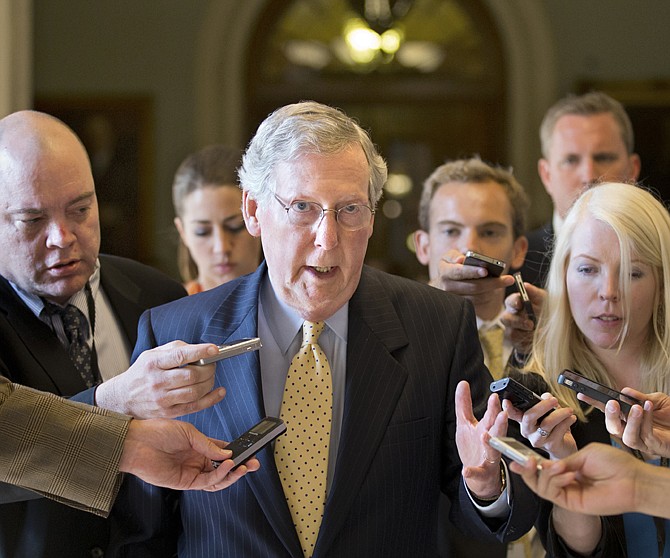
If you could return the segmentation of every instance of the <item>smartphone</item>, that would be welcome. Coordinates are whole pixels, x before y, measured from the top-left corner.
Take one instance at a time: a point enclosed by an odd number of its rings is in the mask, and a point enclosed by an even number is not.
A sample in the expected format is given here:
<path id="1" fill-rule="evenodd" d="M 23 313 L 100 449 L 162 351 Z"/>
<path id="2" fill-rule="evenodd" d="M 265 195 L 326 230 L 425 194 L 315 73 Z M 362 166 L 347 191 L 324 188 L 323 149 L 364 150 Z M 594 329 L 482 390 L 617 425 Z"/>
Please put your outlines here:
<path id="1" fill-rule="evenodd" d="M 473 251 L 466 251 L 465 258 L 463 265 L 469 265 L 487 268 L 490 276 L 499 277 L 502 273 L 506 265 L 504 261 L 486 256 Z"/>
<path id="2" fill-rule="evenodd" d="M 542 401 L 541 397 L 531 390 L 512 378 L 506 377 L 490 383 L 490 391 L 499 395 L 500 399 L 508 399 L 514 406 L 517 409 L 524 412 L 538 403 Z"/>
<path id="3" fill-rule="evenodd" d="M 515 272 L 513 276 L 515 280 L 516 286 L 520 294 L 523 303 L 524 309 L 529 319 L 533 322 L 534 326 L 538 325 L 537 324 L 537 319 L 535 314 L 533 310 L 532 304 L 530 300 L 526 289 L 524 283 L 523 279 L 520 272 Z"/>
<path id="4" fill-rule="evenodd" d="M 558 383 L 598 401 L 605 403 L 612 399 L 618 400 L 622 413 L 627 417 L 631 409 L 632 405 L 643 405 L 643 402 L 589 379 L 574 371 L 566 369 L 558 376 Z"/>
<path id="5" fill-rule="evenodd" d="M 236 467 L 245 462 L 280 435 L 286 431 L 286 425 L 281 419 L 272 417 L 265 417 L 264 419 L 229 444 L 226 448 L 233 452 L 232 459 Z M 212 461 L 215 468 L 223 461 Z"/>
<path id="6" fill-rule="evenodd" d="M 254 351 L 260 349 L 262 345 L 259 338 L 243 338 L 230 343 L 224 344 L 218 346 L 219 352 L 215 355 L 201 359 L 195 362 L 190 363 L 190 365 L 205 365 L 227 358 L 248 352 Z"/>
<path id="7" fill-rule="evenodd" d="M 513 438 L 509 437 L 491 437 L 489 440 L 489 445 L 496 450 L 513 460 L 525 466 L 531 456 L 535 458 L 538 470 L 542 469 L 542 465 L 547 459 L 531 448 L 530 448 Z"/>

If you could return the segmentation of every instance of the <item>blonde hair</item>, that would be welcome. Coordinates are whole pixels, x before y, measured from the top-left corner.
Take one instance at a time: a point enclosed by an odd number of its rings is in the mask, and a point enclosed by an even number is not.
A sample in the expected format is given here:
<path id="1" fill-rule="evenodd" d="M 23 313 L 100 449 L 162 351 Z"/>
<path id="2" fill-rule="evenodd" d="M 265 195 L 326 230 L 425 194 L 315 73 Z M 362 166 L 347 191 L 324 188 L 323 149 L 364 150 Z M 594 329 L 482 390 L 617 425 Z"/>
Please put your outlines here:
<path id="1" fill-rule="evenodd" d="M 670 215 L 665 206 L 648 191 L 636 185 L 617 183 L 602 183 L 584 192 L 572 207 L 557 237 L 547 283 L 547 298 L 536 329 L 532 352 L 524 371 L 534 371 L 543 375 L 562 405 L 572 407 L 580 420 L 586 419 L 574 392 L 557 384 L 557 376 L 566 368 L 574 369 L 593 380 L 613 387 L 604 365 L 589 348 L 583 334 L 578 328 L 571 314 L 566 285 L 566 275 L 571 254 L 571 239 L 576 229 L 588 216 L 610 226 L 617 237 L 621 256 L 619 279 L 620 296 L 623 304 L 624 324 L 619 342 L 619 348 L 627 335 L 631 310 L 630 304 L 632 255 L 636 254 L 642 262 L 650 266 L 657 284 L 652 317 L 652 327 L 641 357 L 640 389 L 645 392 L 663 391 L 670 394 L 670 331 L 667 310 L 670 304 Z"/>

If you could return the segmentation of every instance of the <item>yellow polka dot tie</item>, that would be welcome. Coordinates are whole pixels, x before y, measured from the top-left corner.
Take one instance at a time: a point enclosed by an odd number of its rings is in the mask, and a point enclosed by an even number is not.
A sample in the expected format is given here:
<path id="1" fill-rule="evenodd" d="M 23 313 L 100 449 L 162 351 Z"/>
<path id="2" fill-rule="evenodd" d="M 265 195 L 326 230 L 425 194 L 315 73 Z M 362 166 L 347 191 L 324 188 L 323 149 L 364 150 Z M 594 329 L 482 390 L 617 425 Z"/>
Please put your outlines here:
<path id="1" fill-rule="evenodd" d="M 487 362 L 489 370 L 494 379 L 500 379 L 504 373 L 503 352 L 504 330 L 500 325 L 496 325 L 484 331 L 480 331 L 479 336 L 482 347 L 487 358 Z"/>
<path id="2" fill-rule="evenodd" d="M 275 461 L 292 517 L 305 557 L 312 557 L 325 507 L 329 446 L 332 417 L 332 384 L 330 366 L 325 354 L 317 342 L 326 323 L 304 321 L 303 326 L 303 342 L 297 354 L 293 357 L 286 380 L 280 416 L 287 425 L 287 431 L 275 443 Z"/>

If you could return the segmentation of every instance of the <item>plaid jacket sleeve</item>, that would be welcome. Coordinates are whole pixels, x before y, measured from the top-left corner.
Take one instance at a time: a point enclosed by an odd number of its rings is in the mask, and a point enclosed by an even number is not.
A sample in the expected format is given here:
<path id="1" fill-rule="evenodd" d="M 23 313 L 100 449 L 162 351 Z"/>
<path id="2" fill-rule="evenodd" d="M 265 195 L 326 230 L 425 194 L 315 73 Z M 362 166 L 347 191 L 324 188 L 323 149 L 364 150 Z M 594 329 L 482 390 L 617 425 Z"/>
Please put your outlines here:
<path id="1" fill-rule="evenodd" d="M 70 401 L 9 382 L 6 378 L 0 376 L 0 481 L 30 489 L 62 503 L 107 517 L 122 481 L 118 468 L 130 417 Z"/>

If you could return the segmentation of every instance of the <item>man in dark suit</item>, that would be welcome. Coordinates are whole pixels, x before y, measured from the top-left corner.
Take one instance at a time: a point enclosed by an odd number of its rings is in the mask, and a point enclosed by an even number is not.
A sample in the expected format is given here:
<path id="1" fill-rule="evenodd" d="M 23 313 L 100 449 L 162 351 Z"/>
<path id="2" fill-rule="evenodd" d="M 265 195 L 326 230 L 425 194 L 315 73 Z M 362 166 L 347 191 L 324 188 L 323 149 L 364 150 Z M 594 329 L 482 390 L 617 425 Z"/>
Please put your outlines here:
<path id="1" fill-rule="evenodd" d="M 636 181 L 640 171 L 640 158 L 634 151 L 634 136 L 631 122 L 623 106 L 616 100 L 601 92 L 590 92 L 580 96 L 570 95 L 561 99 L 548 110 L 541 124 L 540 133 L 542 157 L 538 162 L 538 171 L 543 184 L 553 203 L 554 209 L 552 220 L 527 234 L 529 246 L 525 261 L 521 271 L 525 280 L 540 288 L 544 286 L 550 262 L 554 235 L 559 228 L 573 202 L 585 188 L 596 181 Z"/>
<path id="2" fill-rule="evenodd" d="M 110 256 L 99 256 L 100 232 L 96 195 L 88 157 L 79 139 L 65 124 L 46 114 L 23 110 L 0 119 L 0 373 L 15 382 L 63 396 L 71 396 L 140 418 L 171 417 L 217 402 L 224 396 L 221 390 L 212 391 L 213 367 L 183 369 L 179 343 L 159 350 L 177 353 L 172 370 L 164 370 L 155 355 L 127 371 L 139 317 L 145 309 L 180 298 L 186 293 L 179 284 L 151 268 L 132 261 Z M 103 521 L 44 499 L 0 505 L 0 556 L 62 556 L 64 551 L 70 556 L 102 556 L 109 530 Z M 68 352 L 74 345 L 66 320 L 57 311 L 74 306 L 84 318 L 76 332 L 83 337 L 90 360 L 86 371 L 76 367 Z M 23 497 L 0 489 L 0 501 Z"/>
<path id="3" fill-rule="evenodd" d="M 135 354 L 171 339 L 225 342 L 258 334 L 264 344 L 260 352 L 218 362 L 216 382 L 227 387 L 229 396 L 220 404 L 184 418 L 212 437 L 234 438 L 267 415 L 283 417 L 289 430 L 274 444 L 258 453 L 261 469 L 221 495 L 168 492 L 128 479 L 115 509 L 119 530 L 109 548 L 113 556 L 168 556 L 178 550 L 181 556 L 289 557 L 308 556 L 435 556 L 437 549 L 437 512 L 440 490 L 448 494 L 453 502 L 452 519 L 457 525 L 484 538 L 505 541 L 520 537 L 533 524 L 537 503 L 485 442 L 485 436 L 506 432 L 506 418 L 495 395 L 486 401 L 490 376 L 484 366 L 471 303 L 431 287 L 384 273 L 362 265 L 386 175 L 386 166 L 366 133 L 342 112 L 312 101 L 279 108 L 262 123 L 247 150 L 240 170 L 244 218 L 250 233 L 261 238 L 266 261 L 256 272 L 212 290 L 146 312 L 141 319 Z M 324 329 L 316 341 L 309 332 Z M 315 355 L 308 366 L 303 359 Z"/>

